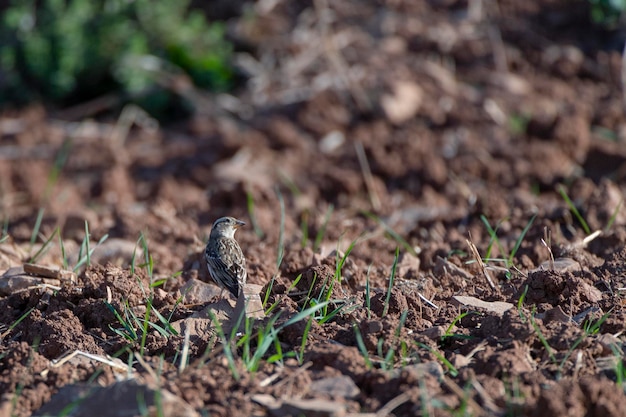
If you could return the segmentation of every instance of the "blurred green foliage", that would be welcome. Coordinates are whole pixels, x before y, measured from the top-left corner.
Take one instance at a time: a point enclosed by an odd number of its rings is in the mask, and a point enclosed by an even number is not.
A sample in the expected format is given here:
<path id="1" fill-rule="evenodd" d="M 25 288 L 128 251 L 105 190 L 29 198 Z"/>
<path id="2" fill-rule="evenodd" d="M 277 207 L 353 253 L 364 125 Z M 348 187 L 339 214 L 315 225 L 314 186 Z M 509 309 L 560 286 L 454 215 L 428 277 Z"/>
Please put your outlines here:
<path id="1" fill-rule="evenodd" d="M 614 26 L 618 24 L 626 8 L 626 0 L 589 0 L 591 7 L 591 17 L 594 23 L 602 24 L 608 26 Z"/>
<path id="2" fill-rule="evenodd" d="M 224 40 L 224 26 L 218 23 L 208 24 L 201 11 L 189 9 L 189 0 L 165 1 L 137 0 L 14 0 L 2 13 L 0 27 L 0 104 L 23 104 L 36 99 L 58 102 L 77 101 L 113 91 L 119 91 L 136 101 L 145 100 L 147 95 L 154 94 L 157 102 L 172 93 L 163 86 L 178 76 L 187 75 L 197 87 L 215 90 L 228 90 L 232 79 L 232 73 L 229 63 L 232 51 L 231 45 Z"/>

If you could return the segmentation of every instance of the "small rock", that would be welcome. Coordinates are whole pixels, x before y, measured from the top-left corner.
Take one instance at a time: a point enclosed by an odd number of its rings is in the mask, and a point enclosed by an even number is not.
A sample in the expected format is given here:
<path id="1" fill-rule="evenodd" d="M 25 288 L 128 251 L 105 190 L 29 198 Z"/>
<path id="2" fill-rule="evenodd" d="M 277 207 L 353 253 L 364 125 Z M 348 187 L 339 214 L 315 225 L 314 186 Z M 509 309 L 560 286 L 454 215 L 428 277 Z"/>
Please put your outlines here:
<path id="1" fill-rule="evenodd" d="M 601 315 L 603 314 L 602 310 L 598 307 L 593 306 L 589 308 L 588 308 L 577 314 L 573 317 L 573 321 L 577 323 L 579 325 L 581 325 L 585 319 L 589 316 L 595 314 Z"/>
<path id="2" fill-rule="evenodd" d="M 22 266 L 9 268 L 0 278 L 0 295 L 9 295 L 18 291 L 39 285 L 44 284 L 55 286 L 61 286 L 61 282 L 56 279 L 43 278 L 26 275 Z"/>
<path id="3" fill-rule="evenodd" d="M 254 318 L 261 318 L 265 317 L 265 313 L 260 295 L 262 290 L 263 286 L 255 284 L 246 284 L 243 289 L 245 297 L 246 305 L 246 316 Z"/>
<path id="4" fill-rule="evenodd" d="M 282 404 L 280 400 L 278 400 L 272 396 L 267 394 L 255 394 L 250 398 L 255 402 L 268 409 L 272 411 L 278 410 Z"/>
<path id="5" fill-rule="evenodd" d="M 424 375 L 430 375 L 440 380 L 444 377 L 444 371 L 440 363 L 433 361 L 405 366 L 404 369 L 409 372 L 416 373 L 417 379 L 421 380 Z M 400 372 L 403 370 L 399 369 L 396 371 Z"/>
<path id="6" fill-rule="evenodd" d="M 400 55 L 405 53 L 408 46 L 406 40 L 400 36 L 387 36 L 381 40 L 379 45 L 382 51 L 383 51 L 387 54 L 394 55 Z"/>
<path id="7" fill-rule="evenodd" d="M 453 353 L 450 361 L 455 368 L 458 369 L 462 368 L 469 365 L 471 362 L 471 358 L 468 357 L 464 355 L 460 354 Z"/>
<path id="8" fill-rule="evenodd" d="M 372 333 L 377 333 L 382 332 L 384 328 L 383 323 L 379 320 L 372 320 L 367 323 L 367 332 L 371 334 Z"/>
<path id="9" fill-rule="evenodd" d="M 595 287 L 583 281 L 581 291 L 582 295 L 591 303 L 596 303 L 602 300 L 602 292 Z"/>
<path id="10" fill-rule="evenodd" d="M 438 340 L 446 334 L 446 328 L 443 326 L 436 326 L 429 328 L 421 332 L 421 334 L 427 337 L 432 340 Z"/>
<path id="11" fill-rule="evenodd" d="M 204 282 L 197 279 L 191 279 L 180 288 L 180 292 L 184 297 L 184 302 L 191 304 L 203 304 L 209 302 L 220 295 L 222 291 L 217 285 Z"/>
<path id="12" fill-rule="evenodd" d="M 457 276 L 464 280 L 469 280 L 473 277 L 469 272 L 459 267 L 445 259 L 441 257 L 437 256 L 433 270 L 434 275 L 437 277 L 441 277 L 447 274 L 451 274 L 453 276 Z"/>
<path id="13" fill-rule="evenodd" d="M 333 396 L 334 397 L 353 398 L 360 394 L 360 390 L 350 377 L 343 375 L 341 376 L 333 377 L 329 377 L 314 381 L 311 383 L 310 390 L 317 393 Z"/>
<path id="14" fill-rule="evenodd" d="M 340 417 L 345 416 L 346 412 L 345 404 L 322 399 L 290 399 L 285 400 L 278 414 L 283 416 L 287 415 L 291 415 L 295 416 L 302 415 L 309 417 Z"/>
<path id="15" fill-rule="evenodd" d="M 468 296 L 453 296 L 451 300 L 453 303 L 467 307 L 480 308 L 484 309 L 491 312 L 501 315 L 508 310 L 514 307 L 512 303 L 498 301 L 488 302 L 479 299 L 474 297 Z"/>
<path id="16" fill-rule="evenodd" d="M 109 238 L 96 247 L 96 243 L 91 243 L 91 248 L 96 248 L 91 258 L 92 263 L 104 265 L 108 262 L 110 262 L 117 266 L 128 265 L 132 262 L 133 254 L 136 259 L 143 259 L 143 250 L 136 242 L 118 238 Z"/>
<path id="17" fill-rule="evenodd" d="M 33 275 L 40 277 L 52 278 L 70 282 L 72 283 L 76 282 L 77 276 L 74 272 L 54 267 L 50 267 L 42 265 L 28 263 L 24 263 L 23 268 L 24 272 L 28 274 Z"/>
<path id="18" fill-rule="evenodd" d="M 491 80 L 492 83 L 503 88 L 508 92 L 515 95 L 523 96 L 529 94 L 533 90 L 529 82 L 525 79 L 520 76 L 515 75 L 511 73 L 496 73 Z"/>
<path id="19" fill-rule="evenodd" d="M 346 415 L 345 405 L 338 403 L 322 399 L 297 399 L 279 400 L 270 395 L 258 394 L 252 396 L 253 401 L 267 408 L 271 415 L 279 417 L 296 416 L 303 415 L 309 417 L 341 417 Z"/>
<path id="20" fill-rule="evenodd" d="M 565 323 L 572 321 L 572 318 L 568 315 L 562 310 L 561 306 L 557 306 L 545 312 L 543 321 L 546 323 L 553 321 Z"/>
<path id="21" fill-rule="evenodd" d="M 556 258 L 553 264 L 550 260 L 542 262 L 538 268 L 532 271 L 533 272 L 553 269 L 554 271 L 561 272 L 573 272 L 582 269 L 579 263 L 570 258 Z"/>
<path id="22" fill-rule="evenodd" d="M 596 339 L 602 347 L 603 349 L 602 355 L 614 355 L 615 351 L 620 352 L 622 351 L 622 343 L 620 339 L 611 334 L 606 333 L 599 335 Z"/>
<path id="23" fill-rule="evenodd" d="M 211 340 L 212 336 L 215 336 L 216 332 L 213 327 L 212 321 L 208 316 L 203 317 L 198 313 L 194 313 L 194 315 L 171 323 L 172 326 L 181 337 L 188 333 L 190 342 L 193 344 L 203 340 Z M 223 318 L 219 321 L 225 321 L 229 318 Z"/>
<path id="24" fill-rule="evenodd" d="M 342 146 L 345 141 L 345 136 L 343 132 L 334 130 L 325 135 L 319 142 L 319 148 L 322 153 L 326 154 L 330 154 Z"/>
<path id="25" fill-rule="evenodd" d="M 393 86 L 393 94 L 386 94 L 381 99 L 381 105 L 388 119 L 395 124 L 401 124 L 409 120 L 415 116 L 419 110 L 423 99 L 423 91 L 421 87 L 412 81 L 396 81 Z"/>

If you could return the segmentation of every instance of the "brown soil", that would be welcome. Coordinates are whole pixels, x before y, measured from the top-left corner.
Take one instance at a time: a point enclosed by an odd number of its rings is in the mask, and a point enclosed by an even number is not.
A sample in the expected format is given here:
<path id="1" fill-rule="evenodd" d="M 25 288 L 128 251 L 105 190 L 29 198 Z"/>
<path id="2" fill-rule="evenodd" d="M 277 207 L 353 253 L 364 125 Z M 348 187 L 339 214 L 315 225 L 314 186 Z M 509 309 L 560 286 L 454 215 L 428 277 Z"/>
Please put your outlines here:
<path id="1" fill-rule="evenodd" d="M 520 415 L 623 416 L 623 335 L 626 319 L 622 289 L 626 287 L 626 210 L 621 209 L 626 182 L 626 152 L 621 51 L 626 33 L 590 24 L 588 2 L 559 0 L 505 1 L 499 3 L 403 0 L 384 2 L 347 0 L 339 2 L 282 2 L 243 13 L 230 21 L 230 35 L 242 51 L 237 61 L 249 82 L 233 95 L 198 99 L 196 116 L 175 126 L 148 128 L 137 121 L 127 135 L 115 133 L 116 120 L 105 115 L 77 120 L 39 107 L 5 113 L 0 120 L 0 196 L 10 238 L 0 244 L 0 273 L 29 260 L 59 225 L 70 267 L 75 264 L 87 219 L 93 245 L 109 234 L 75 282 L 49 287 L 38 285 L 0 295 L 0 415 L 30 416 L 68 385 L 109 386 L 130 373 L 91 359 L 73 359 L 59 366 L 55 361 L 73 351 L 119 358 L 138 382 L 169 391 L 201 415 L 223 416 L 280 415 L 334 415 L 322 407 L 333 405 L 335 412 L 409 415 Z M 190 338 L 188 367 L 179 371 L 185 336 L 149 331 L 139 360 L 142 341 L 122 338 L 123 327 L 107 303 L 118 312 L 131 311 L 143 320 L 149 299 L 153 308 L 172 323 L 199 317 L 209 303 L 180 303 L 181 287 L 194 278 L 210 283 L 202 253 L 212 221 L 227 214 L 249 223 L 236 234 L 248 261 L 248 283 L 263 286 L 259 294 L 270 314 L 254 323 L 252 332 L 273 326 L 281 332 L 254 372 L 247 370 L 243 345 L 234 349 L 232 364 L 224 353 L 224 341 L 214 329 Z M 283 324 L 327 295 L 339 313 L 326 322 Z M 60 268 L 64 259 L 57 238 L 37 263 Z M 562 186 L 597 237 L 591 239 L 558 190 Z M 136 240 L 144 233 L 154 264 L 152 282 Z M 37 244 L 29 244 L 39 209 L 45 208 Z M 463 304 L 454 296 L 472 296 L 488 303 L 487 308 Z M 400 254 L 392 291 L 387 292 L 397 247 Z M 53 181 L 55 161 L 62 161 L 65 149 L 69 149 L 57 182 Z M 336 281 L 336 264 L 356 241 Z M 467 241 L 474 242 L 486 268 L 475 261 Z M 492 240 L 481 215 L 497 230 L 498 242 Z M 508 311 L 491 311 L 496 301 L 511 303 Z M 276 268 L 282 241 L 285 257 Z M 517 251 L 516 244 L 531 221 Z M 161 323 L 153 311 L 149 321 Z M 268 398 L 282 402 L 271 407 Z"/>

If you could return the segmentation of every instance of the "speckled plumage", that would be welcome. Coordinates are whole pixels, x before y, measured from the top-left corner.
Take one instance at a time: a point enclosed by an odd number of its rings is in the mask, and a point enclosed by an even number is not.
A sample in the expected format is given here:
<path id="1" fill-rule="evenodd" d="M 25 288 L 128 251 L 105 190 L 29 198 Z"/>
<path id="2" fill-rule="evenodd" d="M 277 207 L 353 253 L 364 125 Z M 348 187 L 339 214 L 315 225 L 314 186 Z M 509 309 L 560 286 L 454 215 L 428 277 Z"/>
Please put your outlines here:
<path id="1" fill-rule="evenodd" d="M 237 297 L 245 284 L 247 276 L 245 258 L 240 247 L 234 238 L 235 231 L 239 227 L 245 225 L 245 223 L 232 217 L 222 217 L 214 222 L 205 251 L 205 256 L 210 274 L 215 283 L 223 289 L 228 289 L 230 293 Z"/>

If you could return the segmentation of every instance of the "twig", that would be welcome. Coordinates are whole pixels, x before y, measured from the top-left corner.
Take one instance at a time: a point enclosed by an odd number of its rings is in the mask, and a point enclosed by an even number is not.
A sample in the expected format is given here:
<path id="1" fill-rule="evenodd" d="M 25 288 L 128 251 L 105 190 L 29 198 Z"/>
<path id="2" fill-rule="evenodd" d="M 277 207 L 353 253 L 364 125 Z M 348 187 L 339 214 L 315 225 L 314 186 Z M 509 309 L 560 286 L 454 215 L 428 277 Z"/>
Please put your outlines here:
<path id="1" fill-rule="evenodd" d="M 583 239 L 583 245 L 585 246 L 598 237 L 602 234 L 602 231 L 600 230 L 596 230 L 596 231 L 592 233 Z"/>
<path id="2" fill-rule="evenodd" d="M 470 239 L 466 239 L 466 243 L 467 243 L 473 256 L 480 268 L 483 274 L 486 278 L 492 289 L 497 290 L 497 288 L 491 278 L 486 266 L 483 261 L 475 244 L 471 240 L 471 235 Z"/>
<path id="3" fill-rule="evenodd" d="M 377 211 L 380 209 L 381 203 L 375 188 L 374 181 L 371 171 L 363 145 L 361 141 L 357 140 L 354 144 L 355 149 L 359 163 L 368 193 L 370 201 L 374 210 Z"/>
<path id="4" fill-rule="evenodd" d="M 185 327 L 184 336 L 184 340 L 181 355 L 179 367 L 179 373 L 182 373 L 185 369 L 187 365 L 188 356 L 189 352 L 190 338 L 190 331 L 188 326 Z"/>
<path id="5" fill-rule="evenodd" d="M 429 305 L 434 308 L 437 309 L 439 309 L 439 307 L 420 293 L 418 291 L 418 296 Z"/>
<path id="6" fill-rule="evenodd" d="M 409 401 L 410 399 L 410 392 L 404 392 L 391 400 L 382 407 L 375 415 L 377 417 L 387 417 L 395 409 L 401 405 Z"/>
<path id="7" fill-rule="evenodd" d="M 489 408 L 490 414 L 498 415 L 502 414 L 502 409 L 496 405 L 492 398 L 484 388 L 475 377 L 471 382 L 472 387 L 473 386 L 477 393 L 481 398 L 483 403 L 488 410 Z"/>
<path id="8" fill-rule="evenodd" d="M 307 362 L 300 367 L 291 374 L 274 385 L 274 389 L 283 385 L 292 380 L 297 376 L 301 374 L 313 365 L 313 362 Z M 276 378 L 280 376 L 281 373 L 276 373 L 266 378 L 260 382 L 260 387 L 265 387 L 271 384 Z"/>
<path id="9" fill-rule="evenodd" d="M 461 401 L 466 401 L 469 408 L 473 411 L 472 415 L 485 415 L 487 414 L 480 406 L 476 401 L 471 398 L 467 398 L 465 393 L 463 389 L 457 384 L 452 380 L 443 375 L 443 382 L 446 387 L 451 390 L 454 394 L 458 396 Z"/>
<path id="10" fill-rule="evenodd" d="M 139 353 L 136 353 L 135 356 L 137 360 L 153 379 L 154 382 L 158 384 L 159 383 L 159 379 L 157 375 L 150 365 L 143 358 Z"/>
<path id="11" fill-rule="evenodd" d="M 544 228 L 544 238 L 541 239 L 541 243 L 546 247 L 549 253 L 550 259 L 550 270 L 554 270 L 554 258 L 553 253 L 551 249 L 551 231 L 547 226 L 545 227 Z"/>
<path id="12" fill-rule="evenodd" d="M 128 367 L 120 364 L 108 358 L 101 356 L 78 350 L 77 350 L 69 354 L 60 358 L 61 359 L 52 360 L 49 367 L 56 368 L 61 366 L 72 359 L 77 356 L 83 356 L 90 359 L 103 363 L 114 368 L 126 371 Z"/>

